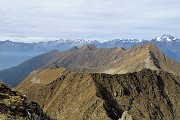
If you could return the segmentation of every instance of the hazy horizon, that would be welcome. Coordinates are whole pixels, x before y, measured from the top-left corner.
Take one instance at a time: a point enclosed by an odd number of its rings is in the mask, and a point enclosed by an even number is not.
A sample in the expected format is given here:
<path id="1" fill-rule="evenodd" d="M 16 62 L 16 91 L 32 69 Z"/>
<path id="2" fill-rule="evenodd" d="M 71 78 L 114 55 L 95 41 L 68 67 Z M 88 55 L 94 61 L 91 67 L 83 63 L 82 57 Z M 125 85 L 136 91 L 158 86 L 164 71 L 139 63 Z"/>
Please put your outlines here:
<path id="1" fill-rule="evenodd" d="M 178 38 L 180 38 L 180 23 L 179 25 L 180 15 L 178 13 L 180 10 L 180 1 L 176 0 L 146 0 L 142 1 L 134 0 L 110 0 L 112 1 L 104 0 L 68 0 L 64 1 L 54 0 L 25 0 L 27 1 L 19 0 L 11 0 L 11 2 L 2 0 L 0 0 L 0 6 L 1 4 L 0 13 L 0 41 L 8 40 L 22 42 L 31 42 L 48 41 L 60 39 L 67 39 L 76 38 L 91 39 L 89 40 L 97 39 L 100 41 L 104 41 L 111 40 L 116 38 L 123 39 L 147 39 L 149 40 L 164 34 L 168 34 Z"/>

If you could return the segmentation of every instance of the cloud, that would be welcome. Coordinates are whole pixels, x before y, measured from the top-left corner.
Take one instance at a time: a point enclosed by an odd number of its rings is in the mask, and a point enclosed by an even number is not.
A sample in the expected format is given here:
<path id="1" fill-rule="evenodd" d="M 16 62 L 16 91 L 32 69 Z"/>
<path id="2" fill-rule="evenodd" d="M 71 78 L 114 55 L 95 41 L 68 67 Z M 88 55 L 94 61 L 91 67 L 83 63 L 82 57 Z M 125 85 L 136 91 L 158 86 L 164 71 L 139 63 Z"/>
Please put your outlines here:
<path id="1" fill-rule="evenodd" d="M 86 38 L 98 38 L 102 39 L 125 38 L 145 38 L 150 39 L 165 33 L 180 37 L 180 33 L 179 31 L 180 25 L 178 22 L 180 19 L 179 9 L 180 1 L 178 0 L 146 0 L 142 1 L 136 0 L 25 0 L 11 0 L 11 2 L 2 0 L 0 0 L 0 15 L 0 35 L 10 37 L 9 35 L 17 34 L 21 36 L 26 38 L 30 37 L 45 38 Z"/>

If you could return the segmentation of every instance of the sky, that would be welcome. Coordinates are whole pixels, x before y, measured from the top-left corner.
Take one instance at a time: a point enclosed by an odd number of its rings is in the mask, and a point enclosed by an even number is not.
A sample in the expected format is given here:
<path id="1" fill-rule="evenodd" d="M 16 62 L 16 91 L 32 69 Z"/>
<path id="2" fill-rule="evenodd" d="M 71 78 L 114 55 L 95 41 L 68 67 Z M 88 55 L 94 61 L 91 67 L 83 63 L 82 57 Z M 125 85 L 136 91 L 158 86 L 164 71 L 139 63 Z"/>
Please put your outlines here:
<path id="1" fill-rule="evenodd" d="M 180 39 L 180 0 L 0 0 L 0 41 L 7 40 L 17 41 L 24 42 L 32 42 L 52 40 L 77 38 L 94 39 L 102 41 L 111 40 L 117 38 L 128 38 L 147 39 L 151 39 L 160 36 L 164 34 L 169 34 L 174 36 Z"/>

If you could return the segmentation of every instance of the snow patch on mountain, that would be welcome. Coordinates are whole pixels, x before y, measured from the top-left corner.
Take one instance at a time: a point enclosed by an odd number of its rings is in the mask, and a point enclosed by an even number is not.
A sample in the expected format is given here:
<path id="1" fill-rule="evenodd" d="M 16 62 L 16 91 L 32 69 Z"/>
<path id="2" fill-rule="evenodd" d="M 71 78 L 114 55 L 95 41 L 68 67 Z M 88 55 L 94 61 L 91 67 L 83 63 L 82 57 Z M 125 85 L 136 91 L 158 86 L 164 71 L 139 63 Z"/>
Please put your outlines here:
<path id="1" fill-rule="evenodd" d="M 155 41 L 161 41 L 168 42 L 172 42 L 178 39 L 170 35 L 164 34 L 163 36 L 155 38 Z"/>

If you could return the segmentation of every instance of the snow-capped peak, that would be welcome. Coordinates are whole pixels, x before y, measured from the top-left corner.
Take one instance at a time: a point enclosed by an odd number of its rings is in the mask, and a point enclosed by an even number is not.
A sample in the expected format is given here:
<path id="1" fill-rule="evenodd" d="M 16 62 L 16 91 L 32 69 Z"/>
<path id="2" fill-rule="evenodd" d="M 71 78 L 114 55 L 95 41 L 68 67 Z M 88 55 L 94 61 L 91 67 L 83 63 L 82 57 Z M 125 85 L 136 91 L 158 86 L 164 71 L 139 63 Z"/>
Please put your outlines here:
<path id="1" fill-rule="evenodd" d="M 163 36 L 159 37 L 158 37 L 154 40 L 159 41 L 171 42 L 177 39 L 177 38 L 174 37 L 170 35 L 164 34 Z"/>
<path id="2" fill-rule="evenodd" d="M 90 40 L 82 39 L 75 39 L 74 42 L 77 43 L 90 43 Z"/>
<path id="3" fill-rule="evenodd" d="M 54 43 L 71 43 L 78 44 L 82 44 L 85 43 L 83 44 L 87 43 L 85 44 L 89 43 L 93 42 L 92 41 L 85 39 L 58 39 L 60 40 L 55 40 Z"/>
<path id="4" fill-rule="evenodd" d="M 112 44 L 117 43 L 139 43 L 144 41 L 144 39 L 113 39 L 115 40 L 107 41 Z"/>

